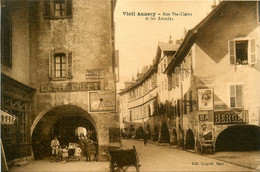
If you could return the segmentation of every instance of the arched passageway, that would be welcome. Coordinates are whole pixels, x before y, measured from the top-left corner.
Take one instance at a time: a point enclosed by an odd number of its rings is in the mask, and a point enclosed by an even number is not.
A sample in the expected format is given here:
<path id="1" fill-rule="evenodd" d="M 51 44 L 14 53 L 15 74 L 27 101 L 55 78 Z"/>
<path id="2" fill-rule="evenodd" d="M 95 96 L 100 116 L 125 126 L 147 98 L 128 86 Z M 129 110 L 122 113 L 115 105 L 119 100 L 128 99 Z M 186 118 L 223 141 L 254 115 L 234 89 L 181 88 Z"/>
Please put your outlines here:
<path id="1" fill-rule="evenodd" d="M 176 145 L 177 143 L 177 133 L 176 129 L 173 129 L 172 132 L 172 144 Z"/>
<path id="2" fill-rule="evenodd" d="M 40 159 L 46 156 L 50 156 L 51 152 L 50 141 L 56 136 L 57 136 L 61 146 L 64 145 L 68 146 L 69 143 L 79 143 L 78 134 L 79 132 L 78 127 L 85 128 L 85 133 L 82 128 L 82 131 L 92 140 L 97 142 L 97 133 L 93 123 L 90 120 L 90 115 L 82 109 L 78 107 L 74 106 L 66 105 L 68 106 L 60 106 L 46 113 L 40 120 L 36 126 L 33 132 L 32 137 L 32 146 L 35 159 Z"/>
<path id="3" fill-rule="evenodd" d="M 194 139 L 194 135 L 191 129 L 187 129 L 189 130 L 186 132 L 186 142 L 185 147 L 186 149 L 190 149 L 194 150 L 195 140 Z"/>
<path id="4" fill-rule="evenodd" d="M 149 141 L 151 138 L 151 134 L 150 125 L 147 125 L 146 128 L 146 132 L 147 136 L 146 136 Z"/>
<path id="5" fill-rule="evenodd" d="M 136 132 L 133 125 L 132 124 L 128 130 L 127 134 L 127 138 L 133 138 L 135 136 Z"/>
<path id="6" fill-rule="evenodd" d="M 161 134 L 160 143 L 169 143 L 170 141 L 170 137 L 167 125 L 166 123 L 163 123 L 161 130 Z"/>
<path id="7" fill-rule="evenodd" d="M 135 138 L 138 139 L 142 139 L 144 135 L 144 132 L 143 127 L 139 127 L 136 132 Z"/>
<path id="8" fill-rule="evenodd" d="M 216 151 L 247 151 L 260 150 L 260 127 L 251 125 L 239 125 L 235 126 L 231 126 L 226 129 L 219 134 L 216 141 Z"/>
<path id="9" fill-rule="evenodd" d="M 158 141 L 159 133 L 158 127 L 156 126 L 154 126 L 154 128 L 152 136 L 152 140 L 154 141 Z"/>

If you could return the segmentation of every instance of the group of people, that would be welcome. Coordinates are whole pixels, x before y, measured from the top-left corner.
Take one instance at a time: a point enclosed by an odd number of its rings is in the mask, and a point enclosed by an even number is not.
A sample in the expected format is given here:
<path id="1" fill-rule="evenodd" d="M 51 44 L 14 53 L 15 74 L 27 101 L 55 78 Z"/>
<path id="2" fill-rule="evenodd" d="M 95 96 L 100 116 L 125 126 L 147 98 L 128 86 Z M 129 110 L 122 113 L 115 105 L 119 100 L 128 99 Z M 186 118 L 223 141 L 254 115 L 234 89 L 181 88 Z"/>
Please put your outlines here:
<path id="1" fill-rule="evenodd" d="M 79 161 L 82 154 L 86 157 L 86 161 L 90 161 L 93 160 L 96 154 L 96 149 L 93 141 L 88 138 L 88 137 L 83 135 L 79 137 L 79 144 L 70 144 L 69 147 L 64 145 L 62 146 L 61 147 L 59 141 L 56 136 L 51 142 L 52 154 L 51 158 L 51 162 L 55 161 L 54 160 L 54 158 L 57 162 L 62 161 L 65 163 L 69 161 L 69 156 L 74 156 L 76 162 Z"/>

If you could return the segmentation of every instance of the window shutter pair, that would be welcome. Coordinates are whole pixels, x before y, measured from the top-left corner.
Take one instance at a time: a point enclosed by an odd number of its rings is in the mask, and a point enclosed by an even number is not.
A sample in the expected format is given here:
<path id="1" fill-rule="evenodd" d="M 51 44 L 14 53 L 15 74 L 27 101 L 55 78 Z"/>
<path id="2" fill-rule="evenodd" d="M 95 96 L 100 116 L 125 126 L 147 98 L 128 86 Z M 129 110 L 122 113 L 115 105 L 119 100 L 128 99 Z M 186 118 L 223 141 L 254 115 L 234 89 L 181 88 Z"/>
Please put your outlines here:
<path id="1" fill-rule="evenodd" d="M 66 53 L 67 59 L 67 72 L 66 70 L 67 74 L 67 78 L 70 79 L 72 78 L 72 52 L 68 52 L 70 53 Z M 53 53 L 49 53 L 49 78 L 54 78 L 54 55 Z"/>
<path id="2" fill-rule="evenodd" d="M 256 43 L 255 39 L 251 39 L 250 41 L 249 39 L 248 52 L 248 63 L 251 64 L 255 64 L 257 63 L 256 48 Z M 235 42 L 236 44 L 235 40 L 230 40 L 229 43 L 229 47 L 228 45 L 229 50 L 230 64 L 236 64 L 236 47 Z"/>

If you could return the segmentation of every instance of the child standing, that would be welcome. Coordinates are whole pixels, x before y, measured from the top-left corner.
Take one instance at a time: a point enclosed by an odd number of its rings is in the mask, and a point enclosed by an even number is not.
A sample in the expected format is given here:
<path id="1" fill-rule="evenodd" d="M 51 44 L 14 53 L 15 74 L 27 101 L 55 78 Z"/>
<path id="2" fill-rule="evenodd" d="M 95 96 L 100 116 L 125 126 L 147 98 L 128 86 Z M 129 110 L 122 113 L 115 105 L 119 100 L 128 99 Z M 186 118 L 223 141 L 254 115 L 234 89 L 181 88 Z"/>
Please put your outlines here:
<path id="1" fill-rule="evenodd" d="M 68 162 L 68 149 L 66 145 L 62 150 L 63 162 L 64 163 Z"/>
<path id="2" fill-rule="evenodd" d="M 75 151 L 74 155 L 76 159 L 76 161 L 80 161 L 81 153 L 82 151 L 78 145 L 75 149 Z"/>
<path id="3" fill-rule="evenodd" d="M 61 147 L 62 146 L 59 146 L 58 151 L 58 160 L 61 161 L 62 161 L 63 157 L 63 156 L 62 153 L 63 155 L 63 151 Z"/>

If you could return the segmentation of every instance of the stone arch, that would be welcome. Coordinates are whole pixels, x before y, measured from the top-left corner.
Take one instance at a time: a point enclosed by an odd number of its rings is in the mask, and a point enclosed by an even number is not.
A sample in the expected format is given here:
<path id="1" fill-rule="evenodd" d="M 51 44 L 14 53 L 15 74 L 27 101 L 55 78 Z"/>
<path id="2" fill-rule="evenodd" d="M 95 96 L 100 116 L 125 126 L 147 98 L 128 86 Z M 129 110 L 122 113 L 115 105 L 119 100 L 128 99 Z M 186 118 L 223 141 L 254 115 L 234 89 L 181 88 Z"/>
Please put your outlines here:
<path id="1" fill-rule="evenodd" d="M 177 143 L 177 139 L 178 141 L 177 137 L 177 133 L 176 129 L 173 129 L 172 132 L 172 139 L 171 140 L 173 141 L 171 141 L 173 145 L 176 145 Z"/>
<path id="2" fill-rule="evenodd" d="M 138 127 L 137 131 L 136 129 L 136 133 L 135 138 L 138 139 L 142 139 L 144 134 L 144 130 L 143 127 L 139 126 L 141 127 Z"/>
<path id="3" fill-rule="evenodd" d="M 60 145 L 67 145 L 72 142 L 78 143 L 79 141 L 78 137 L 75 133 L 75 130 L 79 127 L 83 127 L 87 129 L 87 136 L 92 140 L 98 143 L 98 131 L 95 123 L 92 117 L 83 109 L 77 106 L 73 105 L 60 105 L 62 106 L 57 106 L 50 109 L 46 112 L 46 111 L 37 116 L 31 128 L 32 146 L 32 150 L 36 159 L 41 159 L 40 158 L 45 156 L 49 156 L 51 151 L 50 143 L 54 136 L 58 136 L 58 140 L 60 141 Z"/>
<path id="4" fill-rule="evenodd" d="M 163 123 L 161 129 L 161 133 L 160 142 L 163 143 L 169 143 L 170 141 L 170 136 L 167 124 L 165 123 Z"/>
<path id="5" fill-rule="evenodd" d="M 98 129 L 94 120 L 89 113 L 79 106 L 77 105 L 57 105 L 59 106 L 55 106 L 43 111 L 38 115 L 37 116 L 34 121 L 31 127 L 31 137 L 32 135 L 32 134 L 35 128 L 38 123 L 44 116 L 44 115 L 53 110 L 60 107 L 71 107 L 71 108 L 75 107 L 79 109 L 81 109 L 82 112 L 85 112 L 85 114 L 84 114 L 87 119 L 93 124 L 97 132 L 98 130 Z"/>
<path id="6" fill-rule="evenodd" d="M 216 151 L 245 151 L 260 150 L 260 128 L 259 126 L 251 125 L 233 125 L 235 126 L 230 126 L 225 129 L 217 136 L 216 143 Z"/>
<path id="7" fill-rule="evenodd" d="M 152 139 L 154 141 L 158 141 L 159 135 L 159 130 L 157 125 L 155 125 L 153 130 Z"/>
<path id="8" fill-rule="evenodd" d="M 195 142 L 194 135 L 191 129 L 188 129 L 186 133 L 186 140 L 185 147 L 186 149 L 190 149 L 194 150 Z"/>
<path id="9" fill-rule="evenodd" d="M 148 125 L 147 123 L 146 127 L 145 131 L 146 129 L 147 139 L 151 139 L 151 131 L 149 123 Z"/>

